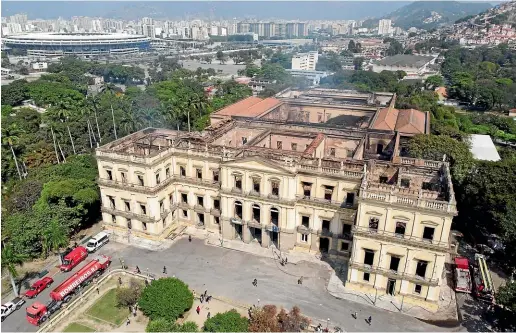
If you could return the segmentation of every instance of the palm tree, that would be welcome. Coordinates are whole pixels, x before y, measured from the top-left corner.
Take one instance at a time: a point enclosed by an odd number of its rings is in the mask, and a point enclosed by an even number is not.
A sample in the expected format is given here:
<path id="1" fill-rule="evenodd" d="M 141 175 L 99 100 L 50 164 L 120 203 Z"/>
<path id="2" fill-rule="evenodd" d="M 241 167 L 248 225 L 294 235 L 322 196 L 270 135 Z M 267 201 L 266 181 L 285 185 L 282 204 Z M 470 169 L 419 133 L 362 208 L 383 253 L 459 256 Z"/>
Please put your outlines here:
<path id="1" fill-rule="evenodd" d="M 116 94 L 115 93 L 116 86 L 115 85 L 110 83 L 107 83 L 102 86 L 99 91 L 102 92 L 106 92 L 112 95 Z M 114 112 L 113 107 L 111 102 L 110 104 L 112 116 L 113 126 L 115 139 L 117 139 L 116 125 L 115 122 Z"/>
<path id="2" fill-rule="evenodd" d="M 132 111 L 127 113 L 125 113 L 120 121 L 120 125 L 123 131 L 128 135 L 136 131 L 137 130 L 137 126 L 136 124 L 137 122 Z"/>
<path id="3" fill-rule="evenodd" d="M 98 119 L 97 112 L 98 114 L 97 101 L 97 97 L 93 95 L 92 94 L 92 98 L 90 99 L 94 108 L 94 113 L 97 130 L 97 131 L 99 138 L 99 142 L 101 142 L 101 138 L 100 131 L 98 123 Z"/>
<path id="4" fill-rule="evenodd" d="M 19 265 L 23 265 L 24 260 L 28 258 L 25 255 L 17 254 L 14 250 L 11 244 L 6 244 L 3 248 L 1 252 L 1 267 L 7 269 L 8 271 L 15 296 L 18 297 L 19 295 L 15 280 L 18 276 L 17 267 Z"/>
<path id="5" fill-rule="evenodd" d="M 64 123 L 68 121 L 69 118 L 72 114 L 71 110 L 67 108 L 61 108 L 57 111 L 57 115 L 60 120 Z M 68 123 L 66 125 L 70 140 L 71 140 L 72 148 L 74 154 L 76 154 L 75 146 Z"/>
<path id="6" fill-rule="evenodd" d="M 43 233 L 43 251 L 46 255 L 50 251 L 57 252 L 61 265 L 62 263 L 62 259 L 60 253 L 60 249 L 68 245 L 68 240 L 67 233 L 63 226 L 61 226 L 57 219 L 53 219 L 50 223 L 47 228 Z"/>
<path id="7" fill-rule="evenodd" d="M 18 143 L 20 139 L 20 135 L 24 133 L 23 129 L 19 128 L 17 124 L 13 123 L 8 126 L 8 127 L 4 129 L 4 132 L 2 136 L 2 143 L 8 145 L 13 155 L 14 160 L 16 167 L 20 180 L 22 179 L 22 176 L 20 170 L 15 152 L 13 146 L 14 145 Z"/>

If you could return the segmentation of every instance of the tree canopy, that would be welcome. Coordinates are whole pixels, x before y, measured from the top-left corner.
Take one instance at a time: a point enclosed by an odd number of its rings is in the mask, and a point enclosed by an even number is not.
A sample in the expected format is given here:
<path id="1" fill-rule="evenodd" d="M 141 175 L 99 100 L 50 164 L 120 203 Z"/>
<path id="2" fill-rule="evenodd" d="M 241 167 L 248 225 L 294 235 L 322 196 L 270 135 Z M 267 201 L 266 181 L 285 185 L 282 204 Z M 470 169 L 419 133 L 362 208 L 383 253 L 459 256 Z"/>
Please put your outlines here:
<path id="1" fill-rule="evenodd" d="M 150 285 L 144 289 L 138 302 L 138 304 L 143 313 L 152 320 L 163 318 L 170 321 L 175 321 L 188 310 L 192 307 L 193 301 L 193 294 L 189 289 L 187 284 L 176 278 L 162 278 L 157 280 L 153 280 Z"/>
<path id="2" fill-rule="evenodd" d="M 249 324 L 247 318 L 243 317 L 234 309 L 223 313 L 219 313 L 205 321 L 203 330 L 206 332 L 247 332 Z"/>

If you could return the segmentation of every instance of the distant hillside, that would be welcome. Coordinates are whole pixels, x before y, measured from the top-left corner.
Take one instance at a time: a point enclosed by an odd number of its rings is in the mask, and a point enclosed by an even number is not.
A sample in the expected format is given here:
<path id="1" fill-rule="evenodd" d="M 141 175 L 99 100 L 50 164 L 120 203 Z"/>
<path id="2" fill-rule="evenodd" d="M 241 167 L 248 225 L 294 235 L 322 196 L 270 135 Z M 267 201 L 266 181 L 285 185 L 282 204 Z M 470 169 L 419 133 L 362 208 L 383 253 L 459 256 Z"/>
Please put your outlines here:
<path id="1" fill-rule="evenodd" d="M 406 29 L 413 27 L 425 29 L 431 29 L 444 24 L 451 24 L 460 19 L 469 15 L 475 15 L 484 11 L 492 7 L 490 3 L 474 2 L 440 1 L 417 1 L 403 7 L 383 17 L 392 20 L 394 25 Z"/>

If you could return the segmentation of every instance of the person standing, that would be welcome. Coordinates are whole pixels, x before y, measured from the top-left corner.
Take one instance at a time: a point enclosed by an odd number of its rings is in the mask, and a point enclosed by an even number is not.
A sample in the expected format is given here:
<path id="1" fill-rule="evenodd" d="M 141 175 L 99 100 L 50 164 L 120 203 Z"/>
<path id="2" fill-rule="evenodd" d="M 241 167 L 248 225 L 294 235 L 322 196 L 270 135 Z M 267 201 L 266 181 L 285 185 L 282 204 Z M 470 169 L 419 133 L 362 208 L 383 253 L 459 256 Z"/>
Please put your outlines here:
<path id="1" fill-rule="evenodd" d="M 200 306 L 197 306 L 196 311 L 198 315 L 200 314 L 200 310 L 201 310 Z"/>
<path id="2" fill-rule="evenodd" d="M 211 318 L 211 314 L 212 313 L 208 312 L 207 317 L 207 319 L 210 319 Z"/>
<path id="3" fill-rule="evenodd" d="M 167 274 L 167 271 L 166 266 L 163 266 L 163 274 Z"/>
<path id="4" fill-rule="evenodd" d="M 192 236 L 190 234 L 189 236 L 189 242 L 193 241 L 192 240 Z"/>
<path id="5" fill-rule="evenodd" d="M 126 322 L 126 326 L 128 326 L 130 323 L 130 318 L 128 317 Z"/>
<path id="6" fill-rule="evenodd" d="M 368 324 L 371 325 L 372 319 L 372 318 L 370 315 L 368 319 Z"/>

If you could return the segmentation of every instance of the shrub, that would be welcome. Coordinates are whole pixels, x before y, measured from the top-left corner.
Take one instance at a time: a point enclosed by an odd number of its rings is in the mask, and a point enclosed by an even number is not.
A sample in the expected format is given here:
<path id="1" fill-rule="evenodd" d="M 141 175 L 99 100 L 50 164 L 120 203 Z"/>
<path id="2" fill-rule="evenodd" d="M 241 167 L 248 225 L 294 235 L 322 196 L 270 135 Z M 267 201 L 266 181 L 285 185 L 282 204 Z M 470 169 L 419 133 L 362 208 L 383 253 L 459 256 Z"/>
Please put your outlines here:
<path id="1" fill-rule="evenodd" d="M 193 295 L 186 284 L 182 281 L 176 278 L 163 278 L 154 281 L 144 289 L 138 303 L 142 312 L 152 320 L 163 318 L 170 321 L 175 321 L 186 311 L 190 309 L 193 303 Z"/>
<path id="2" fill-rule="evenodd" d="M 119 306 L 128 306 L 136 304 L 140 296 L 142 291 L 143 285 L 142 283 L 135 279 L 131 279 L 129 284 L 129 288 L 117 288 L 116 294 L 117 302 Z"/>
<path id="3" fill-rule="evenodd" d="M 234 309 L 223 313 L 217 314 L 204 322 L 204 331 L 209 332 L 248 332 L 248 319 L 242 316 Z"/>
<path id="4" fill-rule="evenodd" d="M 182 325 L 180 325 L 163 318 L 160 318 L 155 320 L 151 320 L 148 324 L 146 328 L 146 332 L 197 332 L 199 329 L 196 323 L 190 321 L 186 322 Z"/>

